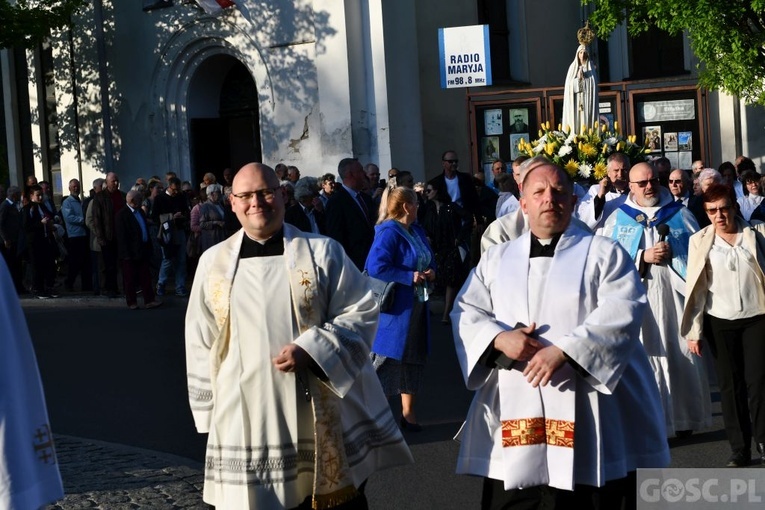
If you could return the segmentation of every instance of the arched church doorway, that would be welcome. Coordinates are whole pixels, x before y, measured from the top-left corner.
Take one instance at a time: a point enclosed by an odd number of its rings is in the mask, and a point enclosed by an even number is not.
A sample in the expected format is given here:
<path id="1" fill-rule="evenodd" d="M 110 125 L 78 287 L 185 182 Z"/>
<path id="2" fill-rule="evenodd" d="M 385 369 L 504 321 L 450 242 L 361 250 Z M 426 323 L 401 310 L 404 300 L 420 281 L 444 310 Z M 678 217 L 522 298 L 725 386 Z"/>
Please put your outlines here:
<path id="1" fill-rule="evenodd" d="M 262 160 L 260 135 L 258 95 L 256 85 L 249 71 L 240 61 L 228 55 L 216 55 L 210 57 L 197 68 L 191 80 L 188 97 L 188 110 L 190 141 L 191 174 L 194 180 L 192 184 L 196 188 L 202 180 L 203 175 L 208 172 L 215 173 L 219 183 L 223 181 L 222 175 L 225 168 L 237 169 L 249 162 Z"/>

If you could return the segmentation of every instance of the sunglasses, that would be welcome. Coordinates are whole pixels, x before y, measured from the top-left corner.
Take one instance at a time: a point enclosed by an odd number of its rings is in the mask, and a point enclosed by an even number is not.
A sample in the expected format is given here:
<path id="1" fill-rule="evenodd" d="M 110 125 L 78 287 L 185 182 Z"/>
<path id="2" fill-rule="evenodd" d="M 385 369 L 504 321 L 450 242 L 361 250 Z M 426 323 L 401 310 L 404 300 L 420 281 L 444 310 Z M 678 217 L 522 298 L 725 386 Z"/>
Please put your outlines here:
<path id="1" fill-rule="evenodd" d="M 641 188 L 645 188 L 649 183 L 653 186 L 658 186 L 659 184 L 659 179 L 657 178 L 653 178 L 648 180 L 634 181 L 630 181 L 630 183 L 635 184 L 639 187 Z"/>
<path id="2" fill-rule="evenodd" d="M 683 180 L 681 179 L 674 180 L 670 179 L 669 182 L 669 184 L 682 184 Z"/>
<path id="3" fill-rule="evenodd" d="M 725 213 L 729 212 L 732 208 L 732 207 L 733 206 L 729 205 L 728 206 L 724 206 L 713 208 L 707 208 L 705 209 L 708 214 L 712 216 L 716 215 L 719 212 Z"/>

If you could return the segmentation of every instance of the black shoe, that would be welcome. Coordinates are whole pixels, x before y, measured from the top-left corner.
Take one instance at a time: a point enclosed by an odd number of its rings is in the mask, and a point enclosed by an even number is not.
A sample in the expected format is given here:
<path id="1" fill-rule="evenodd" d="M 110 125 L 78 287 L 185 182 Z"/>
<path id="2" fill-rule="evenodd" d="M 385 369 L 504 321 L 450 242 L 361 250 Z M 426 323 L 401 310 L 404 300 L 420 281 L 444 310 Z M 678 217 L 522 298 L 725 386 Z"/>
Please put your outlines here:
<path id="1" fill-rule="evenodd" d="M 413 432 L 418 432 L 422 431 L 422 426 L 416 423 L 408 422 L 402 415 L 400 422 L 400 428 L 403 430 Z"/>
<path id="2" fill-rule="evenodd" d="M 751 461 L 751 452 L 748 450 L 739 450 L 733 452 L 727 462 L 726 467 L 733 467 L 731 468 L 744 467 L 750 465 Z"/>
<path id="3" fill-rule="evenodd" d="M 52 296 L 46 293 L 35 293 L 34 296 L 35 298 L 43 300 L 52 298 Z"/>
<path id="4" fill-rule="evenodd" d="M 758 454 L 759 452 L 761 464 L 765 465 L 765 443 L 756 443 L 756 447 Z"/>
<path id="5" fill-rule="evenodd" d="M 677 438 L 687 438 L 692 436 L 693 432 L 693 430 L 676 430 L 675 434 Z"/>

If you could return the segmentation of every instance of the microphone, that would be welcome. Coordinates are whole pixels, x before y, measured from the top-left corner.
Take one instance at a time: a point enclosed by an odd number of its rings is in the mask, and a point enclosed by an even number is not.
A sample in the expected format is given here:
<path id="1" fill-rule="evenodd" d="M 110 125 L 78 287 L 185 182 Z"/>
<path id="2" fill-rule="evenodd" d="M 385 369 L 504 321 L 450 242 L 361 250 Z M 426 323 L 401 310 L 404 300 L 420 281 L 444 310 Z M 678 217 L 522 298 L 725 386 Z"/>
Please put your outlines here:
<path id="1" fill-rule="evenodd" d="M 669 228 L 667 224 L 661 224 L 657 226 L 657 231 L 659 235 L 659 242 L 664 242 L 666 238 L 669 233 Z"/>

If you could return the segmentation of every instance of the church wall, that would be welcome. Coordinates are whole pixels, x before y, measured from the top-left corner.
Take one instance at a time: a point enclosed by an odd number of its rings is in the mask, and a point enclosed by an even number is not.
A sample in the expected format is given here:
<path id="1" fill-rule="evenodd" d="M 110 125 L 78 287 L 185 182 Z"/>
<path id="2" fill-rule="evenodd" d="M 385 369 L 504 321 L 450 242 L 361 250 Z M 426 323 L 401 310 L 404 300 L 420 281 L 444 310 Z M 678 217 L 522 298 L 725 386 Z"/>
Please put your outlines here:
<path id="1" fill-rule="evenodd" d="M 446 150 L 456 150 L 461 160 L 460 164 L 463 171 L 469 171 L 469 127 L 464 89 L 441 89 L 438 62 L 438 28 L 478 24 L 475 4 L 471 2 L 427 0 L 421 0 L 416 3 L 417 29 L 417 45 L 420 59 L 419 78 L 423 138 L 425 175 L 429 179 L 442 172 L 441 155 Z"/>
<path id="2" fill-rule="evenodd" d="M 213 70 L 202 65 L 208 57 L 220 55 L 236 58 L 248 68 L 258 88 L 262 159 L 271 166 L 281 161 L 297 165 L 305 176 L 336 170 L 338 159 L 354 154 L 350 128 L 348 60 L 344 7 L 330 0 L 298 1 L 247 1 L 215 18 L 184 4 L 145 13 L 133 2 L 103 2 L 104 31 L 97 31 L 92 5 L 83 12 L 74 27 L 80 142 L 76 144 L 72 87 L 65 36 L 57 44 L 58 88 L 61 120 L 59 128 L 70 142 L 61 157 L 66 164 L 62 179 L 81 176 L 87 190 L 92 180 L 112 169 L 120 174 L 123 189 L 127 189 L 135 178 L 175 170 L 182 179 L 191 179 L 188 122 L 191 117 L 216 117 L 222 76 L 205 76 Z M 106 119 L 112 125 L 111 156 L 103 136 Z M 98 41 L 103 41 L 102 66 L 99 70 Z M 77 167 L 76 154 L 82 154 L 82 172 Z M 107 109 L 102 109 L 102 100 L 108 95 Z"/>

